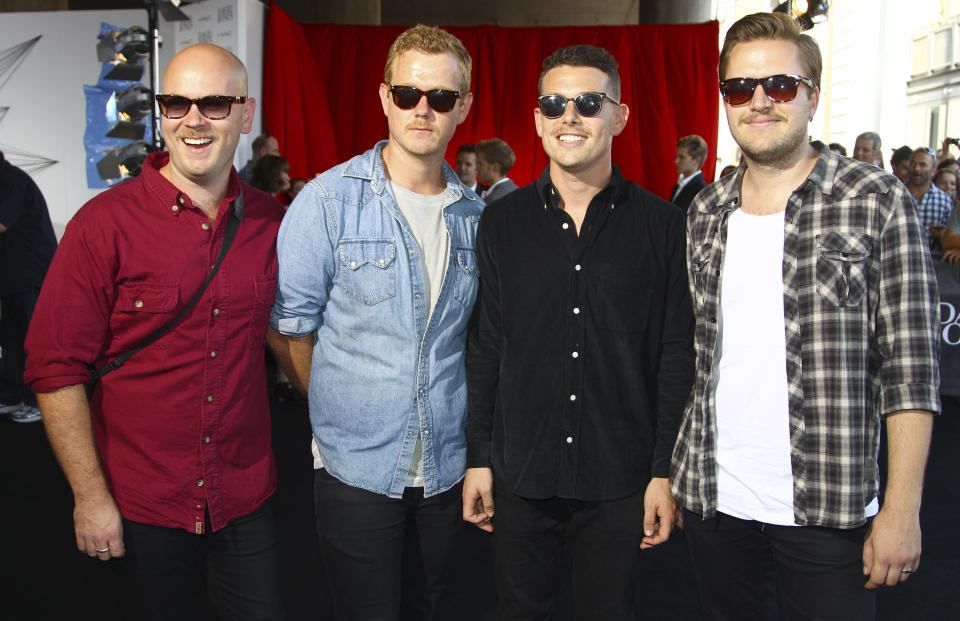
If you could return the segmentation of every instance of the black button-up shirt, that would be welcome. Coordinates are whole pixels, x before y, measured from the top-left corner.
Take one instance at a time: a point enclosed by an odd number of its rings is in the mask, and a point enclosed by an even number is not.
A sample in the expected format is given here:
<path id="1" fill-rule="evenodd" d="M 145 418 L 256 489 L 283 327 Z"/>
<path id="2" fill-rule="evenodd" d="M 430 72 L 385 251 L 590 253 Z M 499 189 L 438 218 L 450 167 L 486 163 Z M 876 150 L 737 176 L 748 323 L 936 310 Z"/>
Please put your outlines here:
<path id="1" fill-rule="evenodd" d="M 481 219 L 477 240 L 481 289 L 467 356 L 469 415 L 467 426 L 468 467 L 489 467 L 519 495 L 530 498 L 560 497 L 587 501 L 610 500 L 638 492 L 652 476 L 666 477 L 681 414 L 693 383 L 693 318 L 685 266 L 685 225 L 682 211 L 625 179 L 614 166 L 611 183 L 591 200 L 579 237 L 573 220 L 560 206 L 547 169 L 539 180 L 488 206 Z"/>

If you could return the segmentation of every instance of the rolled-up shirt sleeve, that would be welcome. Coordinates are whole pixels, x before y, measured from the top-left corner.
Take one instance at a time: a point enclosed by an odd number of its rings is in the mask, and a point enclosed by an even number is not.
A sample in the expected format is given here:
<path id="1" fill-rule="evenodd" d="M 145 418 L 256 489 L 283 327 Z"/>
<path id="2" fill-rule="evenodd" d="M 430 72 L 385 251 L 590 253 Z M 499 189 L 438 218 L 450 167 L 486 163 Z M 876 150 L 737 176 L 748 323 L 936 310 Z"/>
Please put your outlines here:
<path id="1" fill-rule="evenodd" d="M 322 324 L 322 314 L 329 298 L 329 292 L 335 273 L 336 219 L 328 212 L 319 182 L 314 181 L 303 188 L 287 212 L 280 228 L 277 244 L 278 268 L 278 280 L 275 300 L 270 316 L 270 325 L 281 334 L 293 337 L 302 337 L 316 332 Z"/>
<path id="2" fill-rule="evenodd" d="M 95 365 L 103 353 L 109 333 L 109 319 L 116 295 L 112 277 L 116 270 L 115 242 L 102 227 L 87 226 L 86 210 L 81 210 L 68 225 L 46 276 L 30 325 L 25 343 L 27 356 L 24 380 L 34 392 L 50 392 L 68 386 L 87 383 L 90 377 L 90 365 Z"/>

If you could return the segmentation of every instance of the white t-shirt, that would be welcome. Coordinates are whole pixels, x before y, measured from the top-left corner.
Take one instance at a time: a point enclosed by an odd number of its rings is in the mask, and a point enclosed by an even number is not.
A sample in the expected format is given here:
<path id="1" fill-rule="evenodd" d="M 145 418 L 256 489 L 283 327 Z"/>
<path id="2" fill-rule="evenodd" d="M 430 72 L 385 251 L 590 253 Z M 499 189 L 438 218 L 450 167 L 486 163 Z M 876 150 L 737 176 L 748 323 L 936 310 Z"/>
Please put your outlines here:
<path id="1" fill-rule="evenodd" d="M 793 506 L 793 480 L 791 460 L 782 272 L 785 212 L 761 216 L 747 214 L 737 209 L 729 217 L 721 286 L 721 337 L 716 394 L 718 487 L 718 510 L 734 517 L 787 526 L 795 526 Z M 877 514 L 879 503 L 875 497 L 865 508 L 865 518 Z"/>
<path id="2" fill-rule="evenodd" d="M 718 510 L 735 517 L 782 525 L 794 525 L 792 469 L 791 464 L 782 271 L 784 231 L 784 212 L 762 216 L 749 215 L 737 209 L 729 216 L 720 294 L 721 314 L 721 337 L 716 394 L 718 487 Z"/>

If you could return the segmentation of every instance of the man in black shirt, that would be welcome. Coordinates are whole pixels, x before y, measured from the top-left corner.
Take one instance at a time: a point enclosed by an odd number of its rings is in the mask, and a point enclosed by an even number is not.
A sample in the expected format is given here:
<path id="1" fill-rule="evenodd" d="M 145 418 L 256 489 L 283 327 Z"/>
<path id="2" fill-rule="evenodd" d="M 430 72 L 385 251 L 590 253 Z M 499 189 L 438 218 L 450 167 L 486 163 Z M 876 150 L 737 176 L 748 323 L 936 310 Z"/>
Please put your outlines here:
<path id="1" fill-rule="evenodd" d="M 57 246 L 57 242 L 44 198 L 30 175 L 8 162 L 0 151 L 0 346 L 2 353 L 0 364 L 0 413 L 8 413 L 14 422 L 35 422 L 41 419 L 35 395 L 24 386 L 23 379 L 25 357 L 23 349 L 25 336 L 42 283 Z"/>
<path id="2" fill-rule="evenodd" d="M 572 558 L 575 618 L 614 619 L 630 614 L 640 550 L 667 541 L 678 513 L 667 483 L 671 451 L 693 378 L 692 315 L 685 266 L 685 224 L 681 210 L 623 178 L 611 161 L 612 139 L 624 129 L 630 110 L 621 102 L 617 62 L 605 50 L 582 44 L 559 50 L 544 60 L 534 121 L 550 163 L 538 181 L 514 192 L 484 210 L 476 240 L 481 290 L 467 355 L 469 401 L 467 470 L 463 494 L 464 520 L 492 533 L 500 619 L 545 618 L 550 614 L 564 545 Z"/>

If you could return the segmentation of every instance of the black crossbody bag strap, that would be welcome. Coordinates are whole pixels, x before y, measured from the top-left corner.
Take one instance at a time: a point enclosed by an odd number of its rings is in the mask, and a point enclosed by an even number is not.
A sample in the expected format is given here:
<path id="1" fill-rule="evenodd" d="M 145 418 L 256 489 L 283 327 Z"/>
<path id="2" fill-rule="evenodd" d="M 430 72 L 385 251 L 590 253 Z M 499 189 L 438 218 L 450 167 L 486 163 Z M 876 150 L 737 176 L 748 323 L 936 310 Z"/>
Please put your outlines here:
<path id="1" fill-rule="evenodd" d="M 88 396 L 92 394 L 97 383 L 103 376 L 120 367 L 131 357 L 160 338 L 178 324 L 195 306 L 216 274 L 234 239 L 239 225 L 239 220 L 234 214 L 230 213 L 219 255 L 199 289 L 187 305 L 177 315 L 139 343 L 104 366 L 91 372 L 91 377 L 86 386 Z M 234 207 L 243 205 L 243 197 L 242 192 L 233 203 Z"/>

